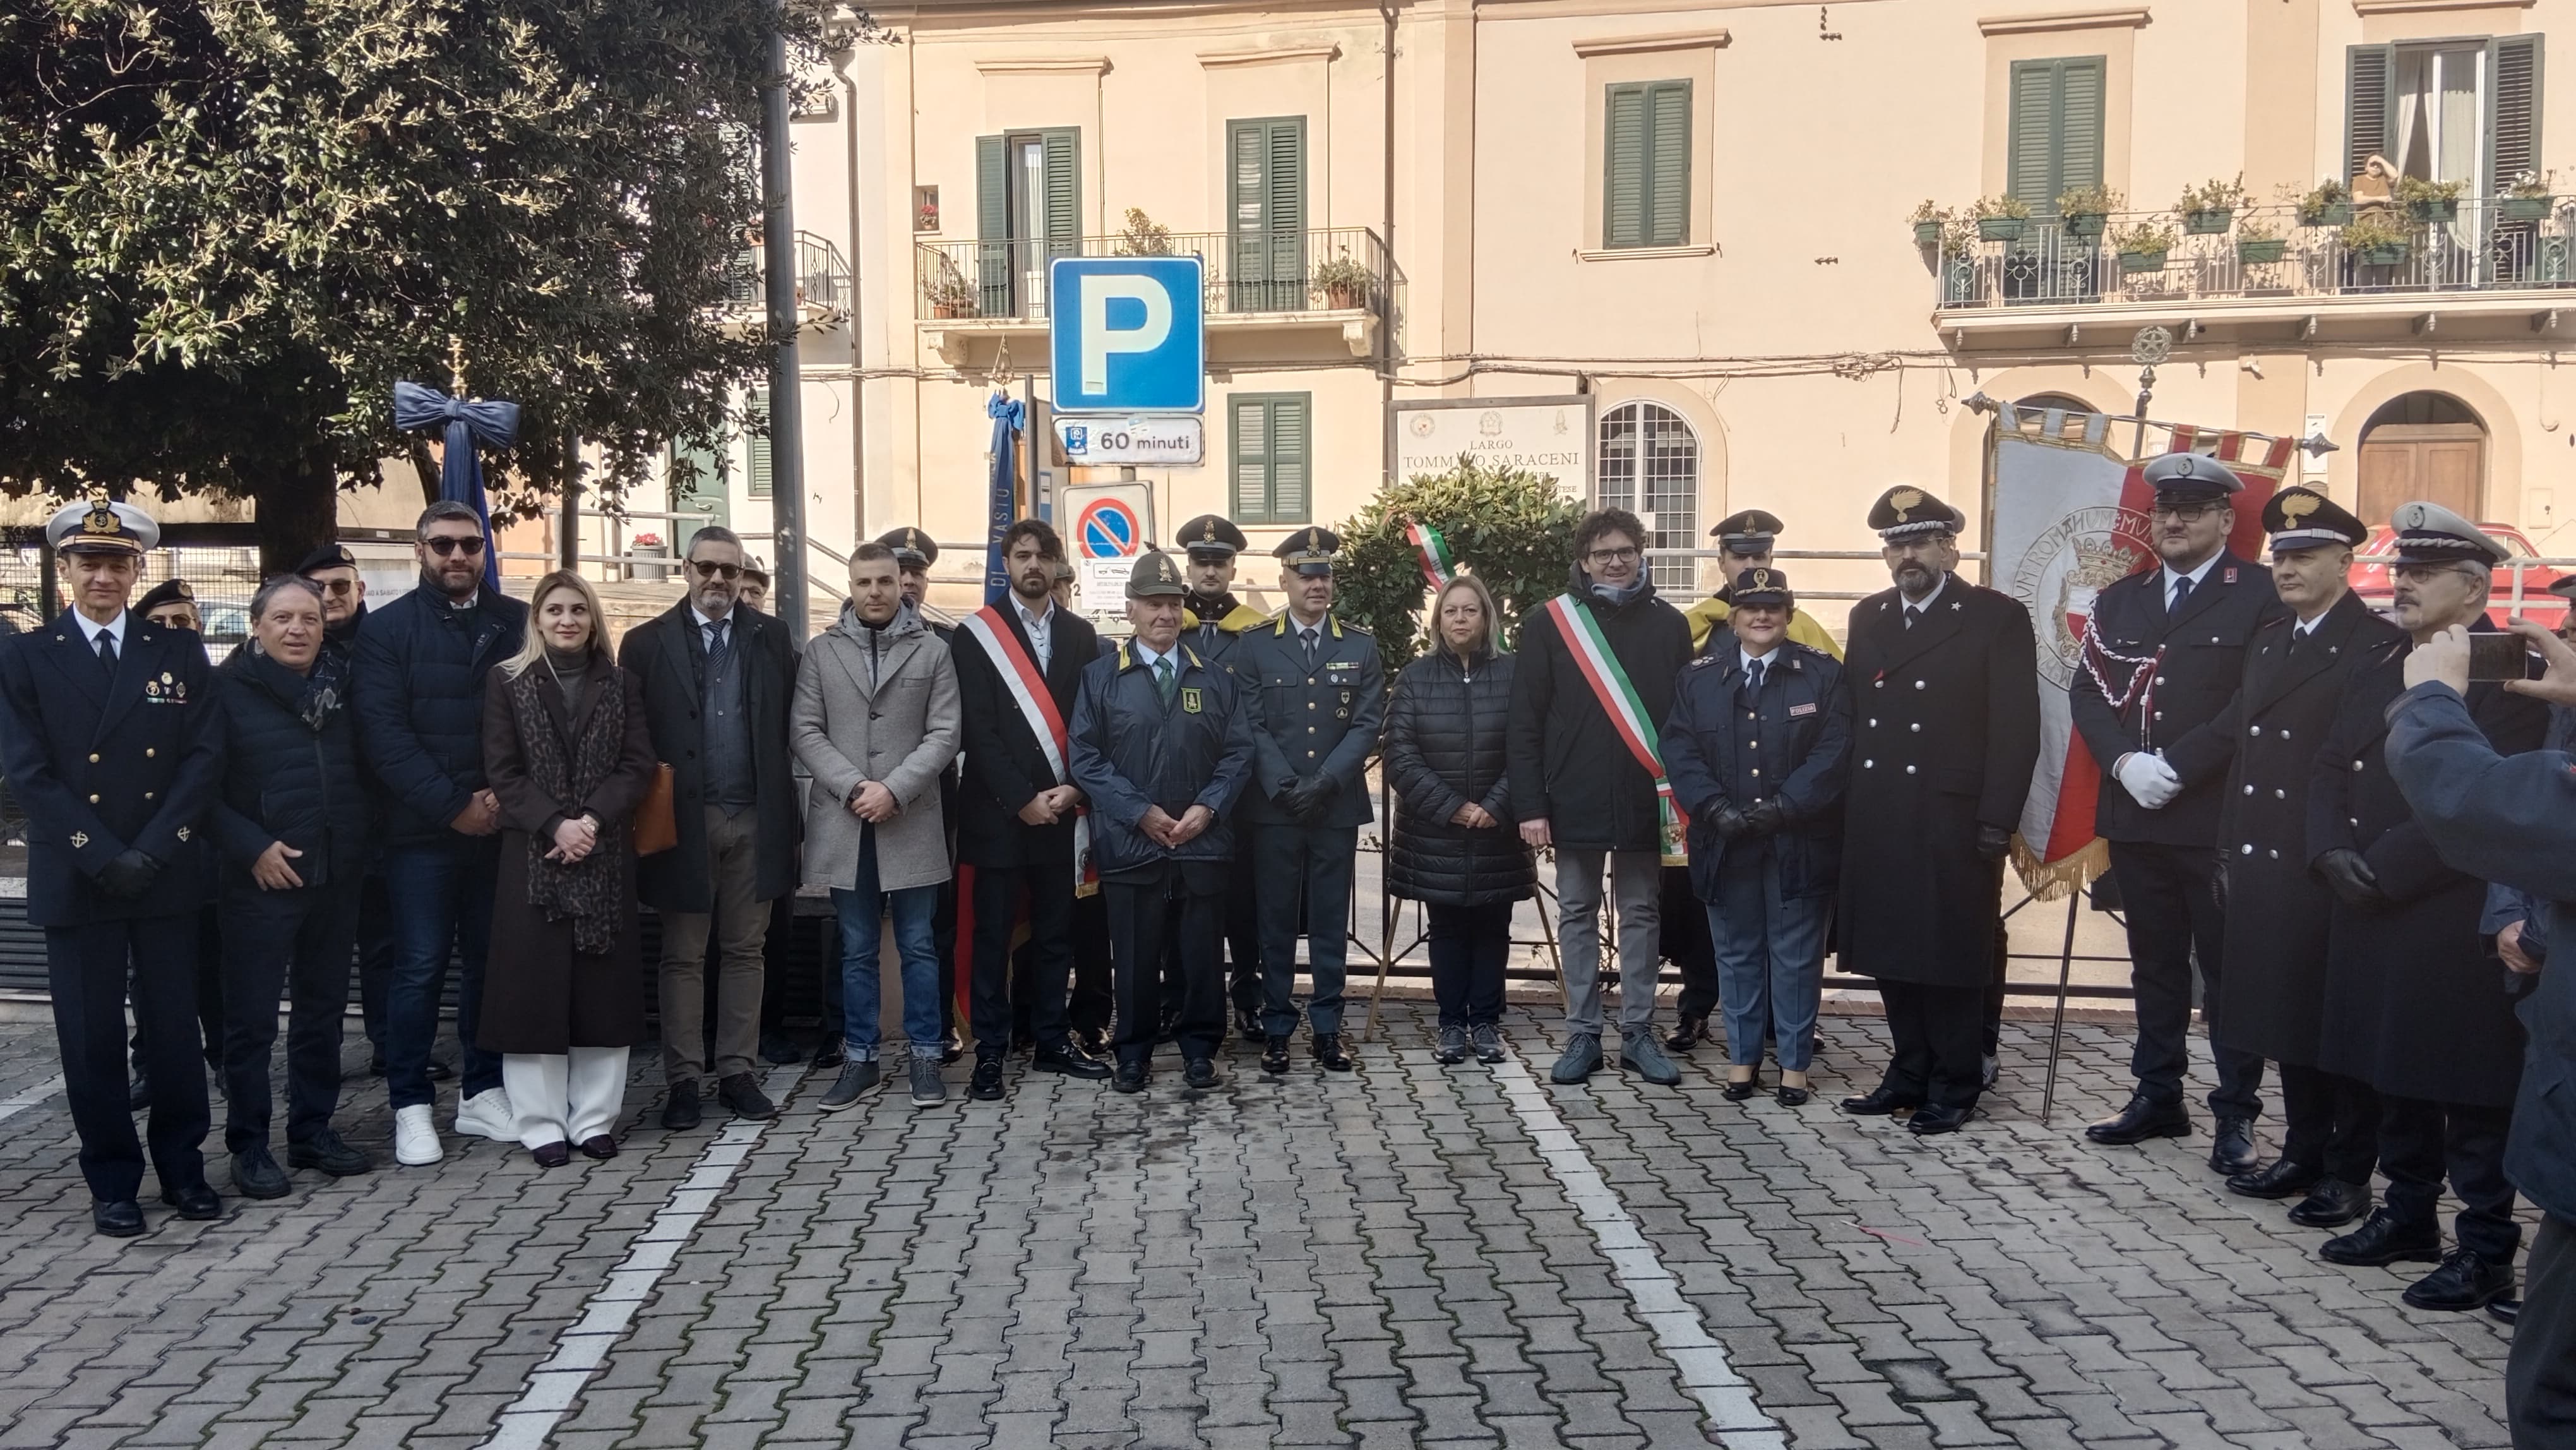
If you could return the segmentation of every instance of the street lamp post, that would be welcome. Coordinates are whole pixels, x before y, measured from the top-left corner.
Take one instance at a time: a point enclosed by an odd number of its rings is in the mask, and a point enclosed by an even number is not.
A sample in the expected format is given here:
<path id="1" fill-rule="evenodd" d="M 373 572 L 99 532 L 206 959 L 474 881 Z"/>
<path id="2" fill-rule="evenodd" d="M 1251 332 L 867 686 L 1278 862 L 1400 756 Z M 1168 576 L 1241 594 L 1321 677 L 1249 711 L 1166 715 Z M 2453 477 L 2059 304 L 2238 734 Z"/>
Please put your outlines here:
<path id="1" fill-rule="evenodd" d="M 773 580 L 773 614 L 789 627 L 791 641 L 805 639 L 808 630 L 807 583 L 804 533 L 798 343 L 801 321 L 798 310 L 790 132 L 790 80 L 784 29 L 774 25 L 768 39 L 768 58 L 762 98 L 762 161 L 764 281 L 768 323 L 774 349 L 769 370 L 768 426 L 770 439 L 773 530 L 777 557 Z"/>

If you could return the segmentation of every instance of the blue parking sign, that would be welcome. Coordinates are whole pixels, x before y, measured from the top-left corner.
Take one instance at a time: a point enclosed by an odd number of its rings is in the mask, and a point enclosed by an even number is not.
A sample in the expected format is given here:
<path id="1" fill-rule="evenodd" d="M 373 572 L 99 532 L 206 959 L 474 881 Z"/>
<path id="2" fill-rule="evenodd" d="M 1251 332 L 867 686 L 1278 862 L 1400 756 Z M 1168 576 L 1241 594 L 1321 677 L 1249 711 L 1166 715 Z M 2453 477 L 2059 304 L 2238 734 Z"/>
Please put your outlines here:
<path id="1" fill-rule="evenodd" d="M 1055 411 L 1069 412 L 1197 413 L 1204 410 L 1205 378 L 1201 261 L 1194 257 L 1062 257 L 1050 263 L 1050 341 Z"/>

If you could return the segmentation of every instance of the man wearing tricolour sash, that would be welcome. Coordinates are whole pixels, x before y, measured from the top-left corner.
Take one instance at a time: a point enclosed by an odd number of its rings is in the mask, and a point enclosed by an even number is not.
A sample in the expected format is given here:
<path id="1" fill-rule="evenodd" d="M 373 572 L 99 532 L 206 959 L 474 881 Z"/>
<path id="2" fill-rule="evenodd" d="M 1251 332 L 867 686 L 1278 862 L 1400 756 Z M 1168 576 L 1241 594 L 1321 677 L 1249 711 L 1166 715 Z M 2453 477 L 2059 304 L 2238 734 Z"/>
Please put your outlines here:
<path id="1" fill-rule="evenodd" d="M 1553 848 L 1569 1043 L 1551 1073 L 1557 1083 L 1580 1082 L 1603 1063 L 1600 937 L 1597 925 L 1605 868 L 1611 877 L 1619 925 L 1621 1060 L 1649 1082 L 1670 1086 L 1681 1077 L 1653 1035 L 1654 994 L 1658 972 L 1658 891 L 1663 860 L 1681 857 L 1684 825 L 1662 774 L 1657 733 L 1672 705 L 1677 676 L 1691 656 L 1689 629 L 1680 612 L 1657 597 L 1642 555 L 1648 533 L 1633 513 L 1615 508 L 1592 512 L 1578 528 L 1569 591 L 1524 623 L 1507 737 L 1512 799 L 1528 843 Z"/>
<path id="2" fill-rule="evenodd" d="M 1069 724 L 1084 668 L 1101 654 L 1097 632 L 1085 619 L 1055 606 L 1051 589 L 1063 546 L 1050 524 L 1025 517 L 1009 526 L 1002 541 L 1011 594 L 963 619 L 952 640 L 963 721 L 964 770 L 959 792 L 960 931 L 971 940 L 971 1025 L 977 1056 L 969 1097 L 999 1100 L 1012 1033 L 1009 969 L 1017 906 L 1025 889 L 1034 973 L 1026 989 L 1036 1047 L 1032 1067 L 1085 1079 L 1106 1079 L 1109 1068 L 1071 1043 L 1066 988 L 1074 967 L 1074 914 L 1077 895 L 1096 890 L 1084 793 L 1070 782 Z"/>

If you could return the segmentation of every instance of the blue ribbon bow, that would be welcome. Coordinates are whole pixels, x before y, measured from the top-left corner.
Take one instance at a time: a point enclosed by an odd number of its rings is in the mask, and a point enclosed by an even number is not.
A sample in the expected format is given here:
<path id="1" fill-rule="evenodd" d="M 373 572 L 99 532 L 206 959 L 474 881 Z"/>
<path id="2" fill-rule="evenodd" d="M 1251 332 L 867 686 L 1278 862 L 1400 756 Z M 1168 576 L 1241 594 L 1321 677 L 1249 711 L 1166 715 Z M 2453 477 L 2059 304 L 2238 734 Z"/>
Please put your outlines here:
<path id="1" fill-rule="evenodd" d="M 1000 541 L 1017 514 L 1016 455 L 1014 441 L 1025 426 L 1027 408 L 1020 400 L 998 390 L 987 399 L 987 414 L 993 421 L 990 449 L 991 465 L 988 480 L 988 533 L 984 601 L 989 607 L 1008 597 L 1011 584 Z"/>
<path id="2" fill-rule="evenodd" d="M 485 588 L 498 592 L 497 546 L 492 530 L 478 447 L 507 448 L 514 445 L 521 417 L 520 406 L 509 401 L 454 398 L 431 387 L 407 381 L 394 383 L 393 406 L 395 427 L 404 432 L 442 431 L 444 449 L 438 497 L 466 503 L 481 521 L 486 539 L 484 554 Z"/>

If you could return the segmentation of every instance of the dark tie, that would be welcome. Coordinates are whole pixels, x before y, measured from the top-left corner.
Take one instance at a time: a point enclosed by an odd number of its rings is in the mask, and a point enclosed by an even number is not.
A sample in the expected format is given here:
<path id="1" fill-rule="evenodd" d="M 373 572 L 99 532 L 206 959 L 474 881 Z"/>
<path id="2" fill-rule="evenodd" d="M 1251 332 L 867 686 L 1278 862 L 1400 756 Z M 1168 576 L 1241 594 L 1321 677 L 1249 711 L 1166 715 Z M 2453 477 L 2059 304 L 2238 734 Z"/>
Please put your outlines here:
<path id="1" fill-rule="evenodd" d="M 729 656 L 729 619 L 718 619 L 711 624 L 711 636 L 707 646 L 707 660 L 710 673 L 722 673 Z"/>
<path id="2" fill-rule="evenodd" d="M 2178 576 L 2173 587 L 2169 607 L 2169 613 L 2178 612 L 2193 590 L 2193 581 L 2190 576 Z"/>
<path id="3" fill-rule="evenodd" d="M 1307 671 L 1311 675 L 1316 665 L 1318 645 L 1318 631 L 1310 627 L 1302 631 L 1304 654 Z"/>
<path id="4" fill-rule="evenodd" d="M 1746 690 L 1749 695 L 1758 695 L 1764 681 L 1766 660 L 1756 659 L 1748 664 Z"/>
<path id="5" fill-rule="evenodd" d="M 118 662 L 118 655 L 113 632 L 102 628 L 97 635 L 98 655 L 110 679 L 115 675 Z"/>
<path id="6" fill-rule="evenodd" d="M 1904 617 L 1905 627 L 1910 631 L 1918 622 L 1923 612 L 1922 607 L 1909 605 L 1904 609 Z"/>
<path id="7" fill-rule="evenodd" d="M 1169 654 L 1156 660 L 1154 667 L 1158 692 L 1162 703 L 1167 706 L 1171 703 L 1176 689 L 1176 674 Z"/>

